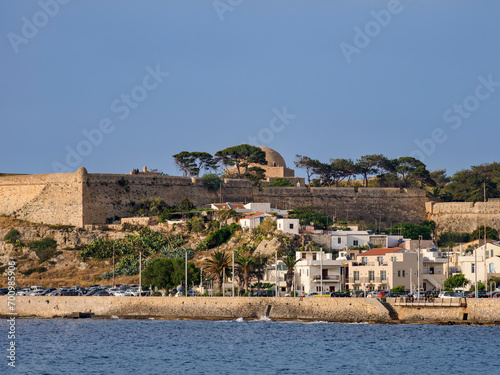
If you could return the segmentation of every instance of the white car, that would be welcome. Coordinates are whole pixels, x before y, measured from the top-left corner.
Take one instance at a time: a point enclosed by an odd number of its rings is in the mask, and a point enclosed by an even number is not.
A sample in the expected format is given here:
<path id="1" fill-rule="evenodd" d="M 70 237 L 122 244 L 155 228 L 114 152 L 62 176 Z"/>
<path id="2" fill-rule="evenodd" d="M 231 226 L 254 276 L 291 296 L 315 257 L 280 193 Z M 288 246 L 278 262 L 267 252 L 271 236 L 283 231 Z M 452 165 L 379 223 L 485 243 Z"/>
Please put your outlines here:
<path id="1" fill-rule="evenodd" d="M 39 296 L 43 295 L 44 291 L 45 290 L 36 290 L 38 291 L 34 291 L 29 294 L 31 296 Z"/>
<path id="2" fill-rule="evenodd" d="M 447 298 L 445 299 L 452 298 L 460 298 L 460 296 L 453 292 L 443 291 L 444 292 L 440 292 L 440 295 L 439 293 L 438 298 Z"/>

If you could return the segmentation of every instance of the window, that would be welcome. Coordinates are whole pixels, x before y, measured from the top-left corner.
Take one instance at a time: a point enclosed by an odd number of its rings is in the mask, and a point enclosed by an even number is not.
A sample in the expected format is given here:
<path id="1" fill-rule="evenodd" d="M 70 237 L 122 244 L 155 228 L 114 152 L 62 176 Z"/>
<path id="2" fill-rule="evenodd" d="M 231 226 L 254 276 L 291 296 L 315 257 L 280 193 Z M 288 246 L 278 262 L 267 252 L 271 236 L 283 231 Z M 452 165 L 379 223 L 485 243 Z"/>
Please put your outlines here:
<path id="1" fill-rule="evenodd" d="M 475 273 L 474 263 L 471 263 L 471 273 Z"/>
<path id="2" fill-rule="evenodd" d="M 383 256 L 379 256 L 378 258 L 377 256 L 377 260 L 379 263 L 383 263 Z"/>
<path id="3" fill-rule="evenodd" d="M 289 225 L 289 229 L 294 229 L 294 227 L 293 223 L 290 223 Z"/>
<path id="4" fill-rule="evenodd" d="M 302 253 L 302 259 L 306 259 L 306 253 Z"/>
<path id="5" fill-rule="evenodd" d="M 372 282 L 375 280 L 374 271 L 369 271 L 369 281 Z"/>
<path id="6" fill-rule="evenodd" d="M 340 237 L 338 239 L 338 244 L 341 244 L 342 241 Z"/>
<path id="7" fill-rule="evenodd" d="M 353 240 L 353 246 L 358 246 L 358 240 Z"/>
<path id="8" fill-rule="evenodd" d="M 386 271 L 380 271 L 380 277 L 382 281 L 386 281 L 387 280 L 386 277 Z"/>
<path id="9" fill-rule="evenodd" d="M 359 281 L 359 271 L 355 271 L 353 272 L 354 276 L 354 281 Z"/>
<path id="10" fill-rule="evenodd" d="M 362 263 L 365 263 L 366 265 L 367 261 L 367 257 L 362 257 Z"/>
<path id="11" fill-rule="evenodd" d="M 391 261 L 396 262 L 397 261 L 397 257 L 395 256 L 391 256 Z"/>
<path id="12" fill-rule="evenodd" d="M 316 260 L 317 259 L 317 255 L 315 252 L 313 255 L 313 260 Z"/>
<path id="13" fill-rule="evenodd" d="M 494 267 L 494 263 L 490 263 L 489 266 L 489 273 L 495 273 Z"/>
<path id="14" fill-rule="evenodd" d="M 397 275 L 399 277 L 401 277 L 401 272 L 402 271 L 398 270 Z"/>
<path id="15" fill-rule="evenodd" d="M 405 270 L 402 270 L 402 277 L 405 277 Z"/>

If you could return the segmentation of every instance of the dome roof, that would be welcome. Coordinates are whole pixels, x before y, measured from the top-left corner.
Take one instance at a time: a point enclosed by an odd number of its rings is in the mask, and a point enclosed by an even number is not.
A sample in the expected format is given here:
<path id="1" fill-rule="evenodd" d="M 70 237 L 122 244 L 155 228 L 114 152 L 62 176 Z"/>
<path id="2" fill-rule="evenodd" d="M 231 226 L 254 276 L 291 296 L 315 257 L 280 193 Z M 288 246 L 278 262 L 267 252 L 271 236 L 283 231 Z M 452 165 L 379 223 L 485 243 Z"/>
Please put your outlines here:
<path id="1" fill-rule="evenodd" d="M 266 160 L 268 163 L 267 167 L 285 167 L 286 169 L 286 165 L 285 161 L 281 155 L 276 151 L 267 147 L 259 146 L 261 150 L 265 151 L 266 155 Z"/>

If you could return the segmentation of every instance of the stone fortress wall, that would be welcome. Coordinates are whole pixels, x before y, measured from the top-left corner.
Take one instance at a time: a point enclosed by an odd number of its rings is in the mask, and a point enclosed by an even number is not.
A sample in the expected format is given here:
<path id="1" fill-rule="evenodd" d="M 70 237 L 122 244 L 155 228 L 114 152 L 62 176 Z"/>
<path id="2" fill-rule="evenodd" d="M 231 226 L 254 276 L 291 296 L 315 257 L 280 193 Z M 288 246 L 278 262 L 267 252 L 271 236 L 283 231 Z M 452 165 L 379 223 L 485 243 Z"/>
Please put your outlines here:
<path id="1" fill-rule="evenodd" d="M 438 234 L 444 231 L 461 232 L 465 232 L 469 233 L 479 227 L 485 224 L 500 231 L 500 202 L 495 200 L 487 202 L 441 202 L 437 203 L 433 202 L 427 202 L 426 205 L 427 218 L 436 222 L 436 230 Z"/>
<path id="2" fill-rule="evenodd" d="M 130 216 L 129 211 L 133 204 L 147 198 L 163 198 L 167 204 L 176 204 L 187 197 L 197 206 L 221 201 L 219 191 L 211 191 L 204 187 L 202 178 L 163 176 L 152 174 L 88 174 L 84 168 L 80 168 L 76 173 L 46 175 L 6 176 L 0 178 L 0 213 L 31 221 L 49 224 L 65 224 L 79 226 L 90 224 L 105 224 L 108 218 Z M 243 202 L 271 202 L 273 207 L 289 209 L 299 206 L 314 206 L 341 220 L 356 219 L 368 222 L 381 222 L 382 226 L 394 224 L 401 221 L 419 222 L 425 218 L 425 193 L 421 190 L 410 189 L 338 188 L 266 187 L 261 189 L 254 187 L 246 180 L 225 180 L 222 190 L 222 201 Z"/>
<path id="3" fill-rule="evenodd" d="M 89 174 L 83 167 L 75 173 L 6 176 L 0 177 L 0 213 L 35 222 L 72 225 L 80 227 L 89 224 L 104 224 L 108 218 L 130 216 L 129 211 L 133 203 L 143 199 L 160 197 L 172 206 L 187 197 L 197 206 L 221 201 L 219 191 L 211 191 L 204 187 L 202 178 L 166 176 L 151 174 Z M 274 187 L 255 188 L 246 180 L 226 180 L 222 189 L 222 202 L 270 202 L 275 208 L 290 209 L 299 206 L 313 206 L 340 220 L 361 220 L 368 223 L 380 223 L 381 228 L 405 221 L 417 223 L 425 219 L 435 220 L 438 233 L 447 230 L 462 232 L 470 232 L 485 221 L 488 226 L 500 229 L 500 201 L 469 203 L 442 203 L 426 202 L 425 191 L 420 189 L 378 188 L 334 188 Z"/>

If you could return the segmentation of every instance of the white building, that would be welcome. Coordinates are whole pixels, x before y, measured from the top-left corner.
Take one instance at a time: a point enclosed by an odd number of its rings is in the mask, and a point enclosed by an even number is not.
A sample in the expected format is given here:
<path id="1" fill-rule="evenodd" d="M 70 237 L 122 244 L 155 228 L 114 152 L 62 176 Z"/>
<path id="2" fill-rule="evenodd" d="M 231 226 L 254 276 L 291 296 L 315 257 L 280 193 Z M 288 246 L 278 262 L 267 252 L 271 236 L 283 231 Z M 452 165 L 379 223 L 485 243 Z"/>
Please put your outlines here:
<path id="1" fill-rule="evenodd" d="M 211 208 L 215 210 L 227 210 L 232 209 L 240 213 L 264 212 L 275 213 L 279 215 L 288 215 L 288 210 L 282 210 L 271 207 L 271 203 L 247 203 L 245 204 L 241 203 L 237 203 L 227 202 L 225 203 L 212 203 Z"/>
<path id="2" fill-rule="evenodd" d="M 264 212 L 260 212 L 253 215 L 248 216 L 240 220 L 240 226 L 244 229 L 252 229 L 258 227 L 263 220 L 267 217 L 272 217 L 272 215 Z"/>
<path id="3" fill-rule="evenodd" d="M 281 231 L 284 233 L 299 234 L 299 229 L 300 225 L 299 223 L 299 219 L 295 219 L 281 218 L 282 219 L 277 219 L 277 230 Z"/>
<path id="4" fill-rule="evenodd" d="M 321 251 L 296 252 L 296 257 L 299 261 L 295 264 L 295 283 L 297 286 L 297 290 L 301 290 L 306 293 L 315 292 L 331 292 L 341 290 L 341 273 L 342 261 L 332 259 L 332 254 Z"/>
<path id="5" fill-rule="evenodd" d="M 474 250 L 473 254 L 469 255 L 459 256 L 458 261 L 459 269 L 470 282 L 470 285 L 474 285 L 476 278 L 478 283 L 483 283 L 491 277 L 493 276 L 497 277 L 500 276 L 500 245 L 492 243 L 486 243 L 486 253 L 484 245 Z"/>
<path id="6" fill-rule="evenodd" d="M 398 247 L 403 240 L 402 236 L 380 234 L 382 235 L 376 235 L 368 231 L 333 231 L 330 233 L 331 237 L 331 248 L 337 250 L 348 249 L 352 247 L 374 245 L 372 246 L 378 245 L 384 248 Z"/>

